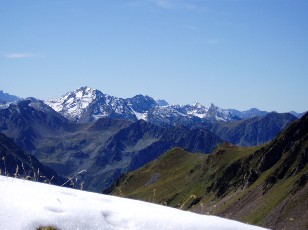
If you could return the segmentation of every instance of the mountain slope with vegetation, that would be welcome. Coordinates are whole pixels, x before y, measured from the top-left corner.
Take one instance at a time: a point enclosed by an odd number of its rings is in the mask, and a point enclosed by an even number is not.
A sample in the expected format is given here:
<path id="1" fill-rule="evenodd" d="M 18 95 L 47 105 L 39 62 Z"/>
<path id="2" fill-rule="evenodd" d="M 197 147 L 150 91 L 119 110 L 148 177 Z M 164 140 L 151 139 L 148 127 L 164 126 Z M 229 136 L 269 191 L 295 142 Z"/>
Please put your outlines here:
<path id="1" fill-rule="evenodd" d="M 256 147 L 238 147 L 228 144 L 219 145 L 210 155 L 191 154 L 181 149 L 174 149 L 158 159 L 135 171 L 129 173 L 120 179 L 116 185 L 107 192 L 117 195 L 144 200 L 189 210 L 199 213 L 219 215 L 225 217 L 276 229 L 303 229 L 308 227 L 308 184 L 308 114 L 305 114 L 301 119 L 294 122 L 284 131 L 279 134 L 273 141 L 265 145 Z"/>

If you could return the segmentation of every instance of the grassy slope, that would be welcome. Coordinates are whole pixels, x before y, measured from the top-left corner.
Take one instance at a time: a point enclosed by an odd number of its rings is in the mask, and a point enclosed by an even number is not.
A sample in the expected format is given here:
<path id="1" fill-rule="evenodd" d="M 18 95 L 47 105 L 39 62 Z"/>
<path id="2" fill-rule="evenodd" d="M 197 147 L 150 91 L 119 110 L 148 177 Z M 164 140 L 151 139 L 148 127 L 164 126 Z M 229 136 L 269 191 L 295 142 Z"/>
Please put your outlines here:
<path id="1" fill-rule="evenodd" d="M 212 155 L 196 154 L 192 154 L 187 152 L 180 148 L 176 148 L 168 152 L 158 159 L 137 170 L 126 175 L 120 182 L 119 186 L 114 189 L 113 194 L 138 199 L 150 201 L 174 207 L 181 207 L 186 210 L 194 200 L 202 199 L 202 201 L 210 201 L 214 195 L 204 196 L 206 190 L 211 184 L 214 179 L 219 177 L 223 172 L 231 163 L 248 155 L 254 152 L 257 148 L 245 148 L 232 146 L 228 144 L 223 144 L 216 148 Z"/>
<path id="2" fill-rule="evenodd" d="M 305 121 L 298 122 L 281 134 L 272 142 L 264 146 L 244 148 L 225 144 L 219 146 L 209 155 L 191 154 L 179 148 L 173 149 L 158 159 L 137 170 L 126 175 L 113 190 L 112 194 L 148 201 L 201 213 L 217 215 L 271 228 L 303 229 L 308 227 L 308 183 L 308 168 L 307 163 L 308 141 L 307 128 L 299 128 L 307 126 L 307 115 Z"/>

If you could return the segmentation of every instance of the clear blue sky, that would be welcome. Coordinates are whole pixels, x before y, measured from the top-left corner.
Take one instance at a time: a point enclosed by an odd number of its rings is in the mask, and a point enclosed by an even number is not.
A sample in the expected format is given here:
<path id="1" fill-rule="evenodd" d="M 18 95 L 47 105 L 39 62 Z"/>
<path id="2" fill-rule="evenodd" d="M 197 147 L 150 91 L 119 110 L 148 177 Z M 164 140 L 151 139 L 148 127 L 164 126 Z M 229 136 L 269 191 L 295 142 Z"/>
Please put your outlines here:
<path id="1" fill-rule="evenodd" d="M 212 103 L 224 108 L 234 108 L 245 110 L 254 107 L 282 112 L 293 110 L 300 112 L 308 110 L 308 0 L 302 0 L 0 0 L 0 90 L 23 97 L 31 96 L 43 99 L 58 97 L 67 92 L 86 85 L 98 89 L 107 94 L 125 98 L 144 93 L 157 99 L 164 99 L 171 103 L 186 104 L 198 101 L 208 107 Z"/>

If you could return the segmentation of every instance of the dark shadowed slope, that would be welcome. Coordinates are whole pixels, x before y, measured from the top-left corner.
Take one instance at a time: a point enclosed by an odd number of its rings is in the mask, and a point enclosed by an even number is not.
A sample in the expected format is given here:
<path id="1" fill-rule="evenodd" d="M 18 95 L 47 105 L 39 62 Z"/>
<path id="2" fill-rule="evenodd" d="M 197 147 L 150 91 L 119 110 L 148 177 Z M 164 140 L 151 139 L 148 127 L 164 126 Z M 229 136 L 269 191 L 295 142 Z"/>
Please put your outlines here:
<path id="1" fill-rule="evenodd" d="M 1 175 L 13 176 L 20 178 L 27 178 L 31 180 L 34 180 L 46 182 L 58 185 L 61 185 L 65 183 L 66 179 L 57 175 L 54 171 L 47 167 L 43 165 L 32 155 L 26 153 L 11 140 L 6 136 L 0 132 L 0 165 Z"/>
<path id="2" fill-rule="evenodd" d="M 263 144 L 272 140 L 273 139 L 292 122 L 298 119 L 293 115 L 289 113 L 280 113 L 272 112 L 264 116 L 249 118 L 249 119 L 232 122 L 218 122 L 211 124 L 208 128 L 222 139 L 227 141 L 236 145 L 245 146 L 253 146 Z"/>

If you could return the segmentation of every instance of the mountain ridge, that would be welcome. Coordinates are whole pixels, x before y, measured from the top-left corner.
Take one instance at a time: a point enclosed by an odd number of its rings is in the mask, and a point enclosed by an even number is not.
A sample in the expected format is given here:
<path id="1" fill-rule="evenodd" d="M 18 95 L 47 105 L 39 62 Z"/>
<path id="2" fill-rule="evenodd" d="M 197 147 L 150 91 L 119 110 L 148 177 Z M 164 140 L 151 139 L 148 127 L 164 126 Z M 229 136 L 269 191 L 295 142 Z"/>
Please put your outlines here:
<path id="1" fill-rule="evenodd" d="M 98 90 L 85 86 L 68 93 L 57 99 L 53 99 L 45 100 L 45 103 L 70 120 L 80 122 L 88 122 L 103 117 L 107 117 L 121 119 L 127 119 L 135 121 L 140 119 L 147 120 L 151 120 L 152 123 L 159 124 L 161 120 L 167 125 L 173 124 L 172 120 L 179 120 L 181 117 L 186 120 L 193 119 L 220 120 L 223 121 L 231 121 L 241 119 L 233 114 L 231 114 L 229 110 L 224 110 L 212 104 L 209 109 L 199 103 L 195 103 L 191 105 L 169 105 L 166 101 L 162 100 L 155 101 L 152 97 L 139 94 L 131 98 L 124 99 L 105 94 Z"/>
<path id="2" fill-rule="evenodd" d="M 194 152 L 208 153 L 218 144 L 222 142 L 220 138 L 211 132 L 201 128 L 192 130 L 186 127 L 178 126 L 170 126 L 164 127 L 149 123 L 143 120 L 132 121 L 124 119 L 102 118 L 92 122 L 86 123 L 78 123 L 70 121 L 39 100 L 31 98 L 10 105 L 8 108 L 0 110 L 0 130 L 15 141 L 22 148 L 35 156 L 44 164 L 53 169 L 62 176 L 69 177 L 83 170 L 88 170 L 83 177 L 85 180 L 84 188 L 94 191 L 101 191 L 118 177 L 129 170 L 135 169 L 156 158 L 169 149 L 178 146 Z"/>
<path id="3" fill-rule="evenodd" d="M 112 96 L 103 93 L 98 90 L 85 86 L 69 92 L 57 99 L 44 100 L 44 102 L 69 120 L 81 122 L 87 122 L 95 120 L 101 117 L 108 117 L 118 119 L 122 119 L 136 120 L 143 119 L 151 122 L 155 124 L 168 125 L 174 125 L 174 120 L 180 121 L 182 125 L 192 125 L 199 124 L 206 121 L 212 122 L 219 121 L 223 121 L 227 122 L 250 118 L 257 116 L 264 116 L 270 112 L 260 110 L 255 107 L 245 111 L 241 111 L 234 109 L 223 109 L 216 106 L 212 103 L 208 108 L 202 105 L 198 101 L 192 104 L 182 105 L 175 104 L 169 105 L 164 99 L 155 100 L 149 96 L 140 94 L 133 97 L 125 99 Z M 0 97 L 0 108 L 8 107 L 8 105 L 22 99 L 16 96 L 5 93 L 1 90 Z M 299 118 L 305 114 L 291 111 L 292 114 Z M 8 97 L 11 100 L 3 99 Z"/>
<path id="4" fill-rule="evenodd" d="M 262 116 L 258 116 L 237 121 L 229 123 L 225 122 L 218 122 L 205 125 L 208 129 L 226 141 L 236 145 L 243 146 L 254 146 L 266 143 L 274 138 L 292 122 L 298 119 L 295 116 L 289 113 L 280 113 L 272 112 Z"/>
<path id="5" fill-rule="evenodd" d="M 176 148 L 166 153 L 156 160 L 151 162 L 140 168 L 125 175 L 112 187 L 104 192 L 136 199 L 144 200 L 201 213 L 212 214 L 263 226 L 273 229 L 305 229 L 308 225 L 307 219 L 308 215 L 307 207 L 308 199 L 308 112 L 301 119 L 293 122 L 270 143 L 254 147 L 239 147 L 226 143 L 219 146 L 209 155 L 192 154 L 180 148 Z"/>
<path id="6" fill-rule="evenodd" d="M 20 98 L 14 95 L 13 95 L 3 92 L 3 90 L 0 90 L 0 102 L 2 102 L 2 104 L 9 102 L 13 102 L 19 100 Z"/>

